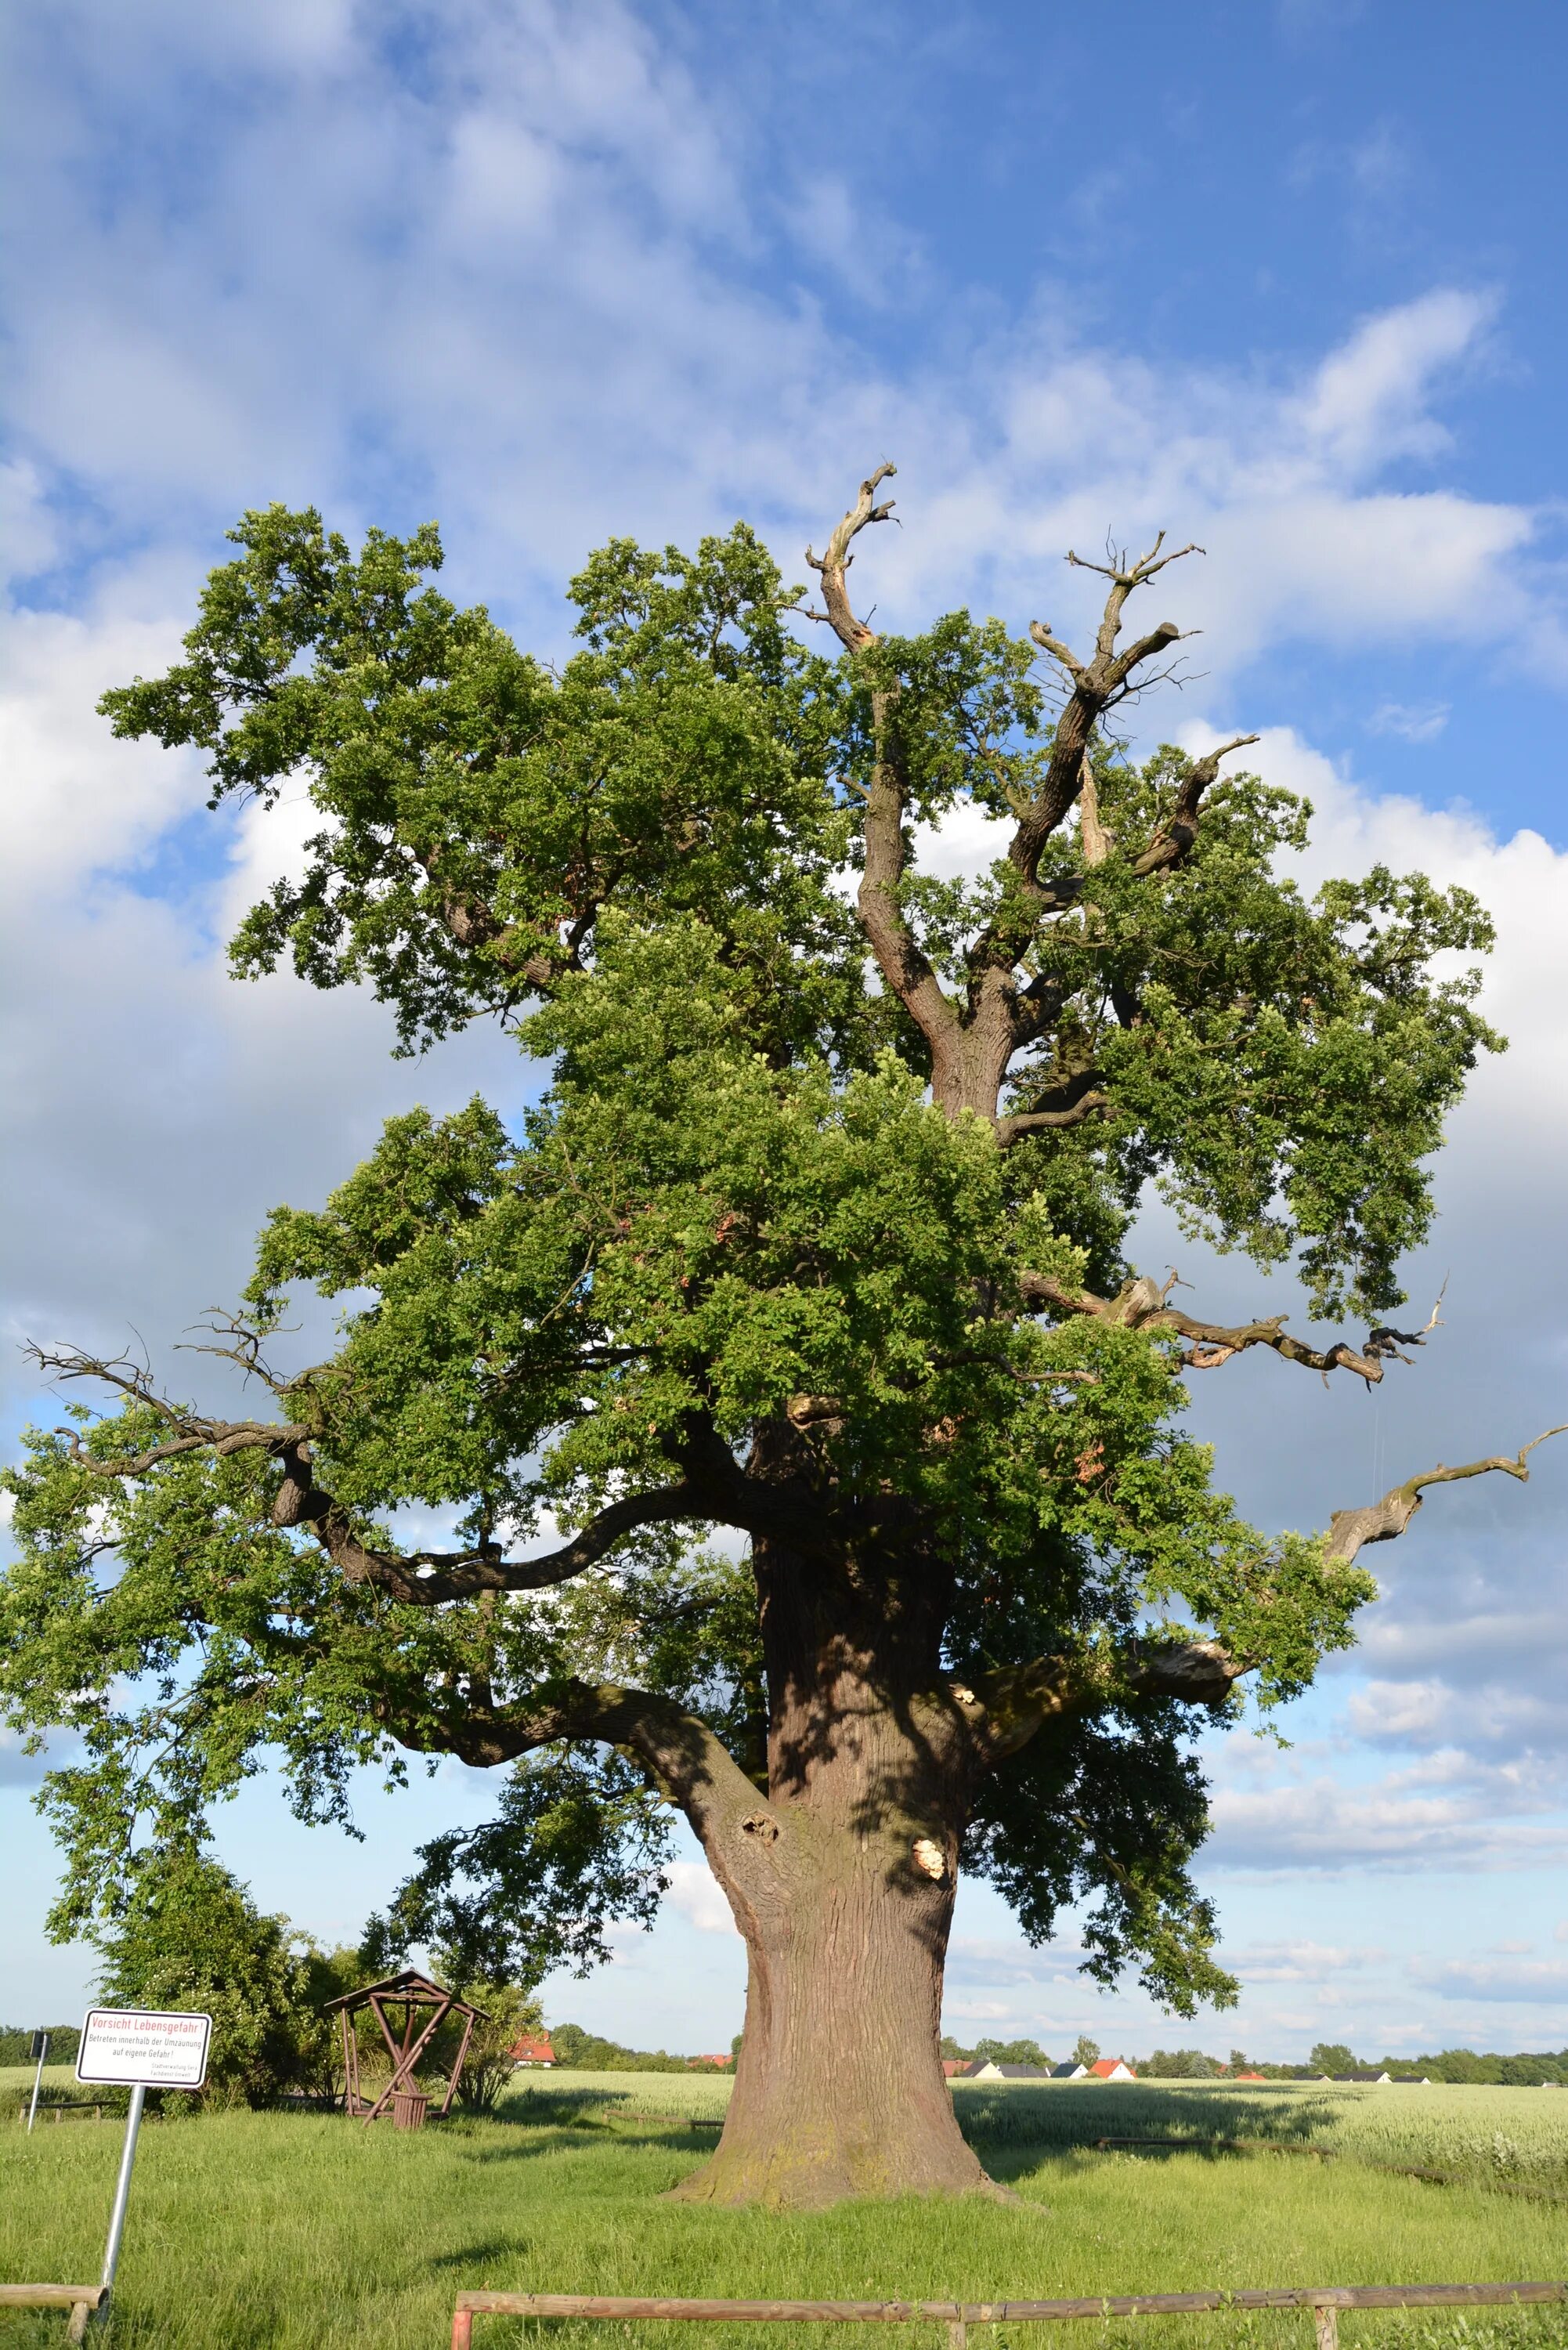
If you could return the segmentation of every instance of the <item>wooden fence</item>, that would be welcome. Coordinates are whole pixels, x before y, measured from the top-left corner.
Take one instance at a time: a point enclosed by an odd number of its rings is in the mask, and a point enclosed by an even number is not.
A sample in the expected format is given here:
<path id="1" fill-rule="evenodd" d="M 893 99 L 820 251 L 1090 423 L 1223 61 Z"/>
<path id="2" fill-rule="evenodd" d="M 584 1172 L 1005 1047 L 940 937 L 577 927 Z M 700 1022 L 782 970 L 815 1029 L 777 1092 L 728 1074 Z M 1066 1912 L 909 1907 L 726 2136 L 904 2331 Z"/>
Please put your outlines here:
<path id="1" fill-rule="evenodd" d="M 672 2299 L 472 2291 L 458 2294 L 452 2324 L 451 2350 L 471 2350 L 473 2317 L 480 2314 L 624 2322 L 633 2320 L 784 2323 L 938 2323 L 946 2324 L 950 2350 L 964 2350 L 970 2325 L 1214 2314 L 1235 2310 L 1301 2309 L 1314 2319 L 1317 2350 L 1337 2350 L 1339 2310 L 1424 2307 L 1453 2308 L 1568 2302 L 1568 2281 L 1393 2286 L 1268 2288 L 1200 2291 L 1187 2293 L 967 2303 Z"/>
<path id="2" fill-rule="evenodd" d="M 82 2343 L 90 2316 L 107 2303 L 107 2289 L 101 2285 L 0 2283 L 0 2308 L 33 2308 L 69 2310 L 67 2338 L 71 2343 Z"/>

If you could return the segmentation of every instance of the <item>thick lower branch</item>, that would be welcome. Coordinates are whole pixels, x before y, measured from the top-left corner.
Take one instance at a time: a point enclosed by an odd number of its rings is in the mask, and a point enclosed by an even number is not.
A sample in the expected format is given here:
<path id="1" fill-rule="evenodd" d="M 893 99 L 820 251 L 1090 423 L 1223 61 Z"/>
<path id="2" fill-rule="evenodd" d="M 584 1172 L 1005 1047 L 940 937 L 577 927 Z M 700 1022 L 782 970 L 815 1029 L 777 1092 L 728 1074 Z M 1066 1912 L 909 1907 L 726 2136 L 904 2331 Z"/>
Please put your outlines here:
<path id="1" fill-rule="evenodd" d="M 584 1529 L 555 1550 L 532 1560 L 508 1561 L 493 1546 L 465 1553 L 391 1554 L 369 1549 L 358 1535 L 348 1516 L 333 1497 L 310 1480 L 310 1446 L 299 1441 L 284 1449 L 285 1476 L 272 1507 L 275 1524 L 308 1526 L 350 1584 L 371 1583 L 401 1603 L 431 1607 L 486 1593 L 541 1590 L 566 1583 L 598 1562 L 628 1534 L 646 1525 L 712 1515 L 695 1488 L 681 1482 L 607 1504 Z"/>
<path id="2" fill-rule="evenodd" d="M 493 1709 L 470 1705 L 441 1722 L 441 1747 L 474 1767 L 491 1768 L 561 1740 L 596 1741 L 615 1747 L 641 1764 L 663 1795 L 681 1809 L 704 1846 L 763 1816 L 758 1789 L 706 1722 L 674 1701 L 641 1690 L 572 1679 L 556 1685 L 534 1702 Z M 401 1742 L 420 1747 L 413 1737 Z"/>
<path id="3" fill-rule="evenodd" d="M 999 1148 L 1005 1149 L 1027 1133 L 1064 1129 L 1081 1124 L 1111 1107 L 1110 1097 L 1098 1088 L 1097 1073 L 1089 1071 L 1060 1087 L 1056 1092 L 1028 1111 L 997 1118 L 994 1128 Z"/>
<path id="4" fill-rule="evenodd" d="M 1108 1708 L 1120 1700 L 1165 1698 L 1213 1708 L 1224 1704 L 1234 1684 L 1251 1667 L 1213 1641 L 1136 1641 L 1116 1651 L 1044 1659 L 950 1684 L 950 1694 L 967 1727 L 980 1766 L 987 1769 L 1022 1749 L 1049 1721 Z"/>

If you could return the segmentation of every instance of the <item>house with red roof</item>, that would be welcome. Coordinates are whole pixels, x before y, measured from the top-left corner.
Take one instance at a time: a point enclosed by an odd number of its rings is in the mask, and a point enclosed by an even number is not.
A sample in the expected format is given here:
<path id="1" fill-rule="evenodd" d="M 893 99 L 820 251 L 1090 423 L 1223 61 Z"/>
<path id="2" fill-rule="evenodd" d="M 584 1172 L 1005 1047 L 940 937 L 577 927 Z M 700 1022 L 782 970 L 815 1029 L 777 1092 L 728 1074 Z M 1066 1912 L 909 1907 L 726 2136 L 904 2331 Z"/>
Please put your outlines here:
<path id="1" fill-rule="evenodd" d="M 514 2065 L 548 2067 L 554 2065 L 556 2061 L 551 2042 L 546 2034 L 524 2034 L 512 2048 L 510 2052 Z"/>
<path id="2" fill-rule="evenodd" d="M 1119 2059 L 1100 2059 L 1088 2068 L 1088 2078 L 1104 2081 L 1129 2081 L 1137 2079 L 1137 2074 L 1124 2061 Z"/>

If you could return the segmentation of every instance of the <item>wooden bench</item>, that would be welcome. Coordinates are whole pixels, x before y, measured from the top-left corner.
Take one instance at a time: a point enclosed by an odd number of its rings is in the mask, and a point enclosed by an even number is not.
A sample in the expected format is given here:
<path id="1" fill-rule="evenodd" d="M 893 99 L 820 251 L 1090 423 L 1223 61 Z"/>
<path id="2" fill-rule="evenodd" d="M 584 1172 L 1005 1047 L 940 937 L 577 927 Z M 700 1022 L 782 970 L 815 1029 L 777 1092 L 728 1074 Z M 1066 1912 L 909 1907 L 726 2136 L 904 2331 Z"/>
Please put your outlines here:
<path id="1" fill-rule="evenodd" d="M 0 2308 L 60 2308 L 70 2310 L 67 2340 L 78 2345 L 84 2340 L 89 2318 L 106 2303 L 108 2296 L 107 2288 L 99 2284 L 0 2284 Z"/>

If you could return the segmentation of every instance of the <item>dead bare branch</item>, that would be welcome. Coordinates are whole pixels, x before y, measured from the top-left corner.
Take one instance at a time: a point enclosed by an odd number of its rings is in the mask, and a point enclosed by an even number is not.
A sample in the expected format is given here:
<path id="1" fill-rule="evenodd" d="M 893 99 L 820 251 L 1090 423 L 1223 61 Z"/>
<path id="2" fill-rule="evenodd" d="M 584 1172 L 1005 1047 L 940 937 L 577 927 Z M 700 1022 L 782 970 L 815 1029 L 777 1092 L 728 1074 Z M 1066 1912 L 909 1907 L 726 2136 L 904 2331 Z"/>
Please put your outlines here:
<path id="1" fill-rule="evenodd" d="M 830 535 L 822 558 L 816 558 L 808 544 L 805 561 L 820 576 L 827 619 L 848 651 L 859 651 L 877 641 L 874 632 L 855 616 L 848 599 L 845 575 L 853 559 L 850 550 L 854 539 L 863 528 L 893 517 L 894 500 L 877 504 L 874 494 L 883 481 L 897 474 L 894 463 L 884 462 L 861 484 L 857 499 Z"/>
<path id="2" fill-rule="evenodd" d="M 1464 1481 L 1496 1471 L 1526 1483 L 1529 1480 L 1528 1457 L 1538 1446 L 1568 1429 L 1568 1422 L 1547 1430 L 1511 1456 L 1490 1456 L 1459 1466 L 1439 1465 L 1391 1489 L 1380 1501 L 1366 1507 L 1335 1512 L 1330 1520 L 1327 1555 L 1349 1565 L 1366 1544 L 1400 1537 L 1421 1507 L 1423 1491 L 1431 1485 Z"/>
<path id="3" fill-rule="evenodd" d="M 1322 1373 L 1325 1380 L 1332 1370 L 1348 1370 L 1372 1386 L 1380 1383 L 1387 1357 L 1407 1361 L 1395 1342 L 1418 1346 L 1438 1324 L 1437 1305 L 1423 1332 L 1415 1335 L 1375 1327 L 1358 1351 L 1342 1340 L 1324 1349 L 1315 1348 L 1285 1331 L 1283 1315 L 1241 1326 L 1223 1326 L 1202 1321 L 1168 1304 L 1169 1282 L 1162 1289 L 1146 1275 L 1128 1284 L 1116 1298 L 1103 1298 L 1086 1291 L 1075 1291 L 1051 1278 L 1027 1271 L 1020 1283 L 1028 1302 L 1062 1313 L 1084 1315 L 1128 1327 L 1169 1329 L 1191 1343 L 1180 1357 L 1185 1367 L 1213 1370 L 1250 1347 L 1266 1347 L 1285 1360 Z"/>

